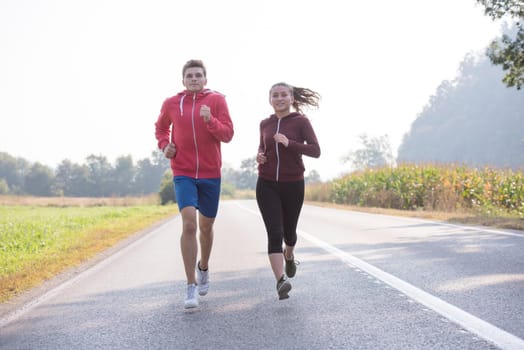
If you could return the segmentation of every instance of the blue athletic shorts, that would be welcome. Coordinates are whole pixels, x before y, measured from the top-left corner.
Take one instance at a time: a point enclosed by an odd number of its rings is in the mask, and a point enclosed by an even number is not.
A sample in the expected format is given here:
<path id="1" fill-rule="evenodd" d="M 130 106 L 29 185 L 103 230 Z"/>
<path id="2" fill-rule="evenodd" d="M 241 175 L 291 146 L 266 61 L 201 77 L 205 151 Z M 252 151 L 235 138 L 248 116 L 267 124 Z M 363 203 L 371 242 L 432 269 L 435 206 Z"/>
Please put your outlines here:
<path id="1" fill-rule="evenodd" d="M 209 218 L 215 218 L 217 214 L 220 194 L 221 180 L 220 178 L 207 179 L 197 179 L 185 176 L 175 176 L 173 179 L 176 199 L 180 211 L 184 208 L 190 206 L 194 207 L 199 210 L 201 214 Z"/>

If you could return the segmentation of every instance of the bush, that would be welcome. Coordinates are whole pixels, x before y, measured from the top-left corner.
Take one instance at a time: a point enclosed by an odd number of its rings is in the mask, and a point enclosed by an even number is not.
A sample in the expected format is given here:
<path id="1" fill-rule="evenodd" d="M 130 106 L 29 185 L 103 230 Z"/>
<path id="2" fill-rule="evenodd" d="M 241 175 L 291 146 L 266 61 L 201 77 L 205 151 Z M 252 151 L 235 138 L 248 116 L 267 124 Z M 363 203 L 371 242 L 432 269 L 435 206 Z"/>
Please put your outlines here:
<path id="1" fill-rule="evenodd" d="M 160 201 L 161 205 L 165 205 L 171 203 L 176 203 L 176 196 L 174 190 L 173 176 L 171 170 L 165 172 L 161 182 L 159 193 Z"/>
<path id="2" fill-rule="evenodd" d="M 2 178 L 0 180 L 0 194 L 8 194 L 9 192 L 9 187 L 6 180 Z"/>
<path id="3" fill-rule="evenodd" d="M 230 197 L 232 197 L 231 198 L 235 196 L 236 189 L 234 185 L 230 183 L 226 182 L 223 182 L 221 185 L 221 196 Z"/>
<path id="4" fill-rule="evenodd" d="M 315 182 L 317 183 L 309 183 L 305 185 L 305 199 L 309 201 L 324 202 L 332 202 L 331 184 L 329 183 Z"/>

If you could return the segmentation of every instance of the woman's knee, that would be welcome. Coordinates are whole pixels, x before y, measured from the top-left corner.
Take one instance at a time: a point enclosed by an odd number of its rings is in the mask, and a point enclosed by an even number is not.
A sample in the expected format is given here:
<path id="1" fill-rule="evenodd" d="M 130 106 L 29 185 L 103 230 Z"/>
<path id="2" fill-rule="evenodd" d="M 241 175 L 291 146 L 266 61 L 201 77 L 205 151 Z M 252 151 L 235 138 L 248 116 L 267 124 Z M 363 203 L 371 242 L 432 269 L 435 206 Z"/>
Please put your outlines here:
<path id="1" fill-rule="evenodd" d="M 268 241 L 268 254 L 277 253 L 281 253 L 283 252 L 282 243 L 282 239 L 280 238 L 274 237 L 276 238 L 270 238 Z"/>

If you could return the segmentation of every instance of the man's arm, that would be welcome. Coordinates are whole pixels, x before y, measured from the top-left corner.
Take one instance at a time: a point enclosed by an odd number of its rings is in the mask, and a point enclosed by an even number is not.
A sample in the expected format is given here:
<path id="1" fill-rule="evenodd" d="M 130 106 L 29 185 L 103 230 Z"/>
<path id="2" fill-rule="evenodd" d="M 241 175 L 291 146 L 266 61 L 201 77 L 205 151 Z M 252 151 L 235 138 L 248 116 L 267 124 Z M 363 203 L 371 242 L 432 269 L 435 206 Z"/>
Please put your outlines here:
<path id="1" fill-rule="evenodd" d="M 216 115 L 211 115 L 209 121 L 206 125 L 208 129 L 213 135 L 216 139 L 222 142 L 230 142 L 234 134 L 234 130 L 233 123 L 230 116 L 227 104 L 223 96 L 217 103 L 217 107 L 215 110 Z"/>
<path id="2" fill-rule="evenodd" d="M 166 100 L 164 101 L 159 115 L 155 124 L 155 136 L 157 140 L 157 145 L 160 150 L 164 151 L 167 145 L 170 144 L 171 129 L 171 120 L 167 112 Z"/>

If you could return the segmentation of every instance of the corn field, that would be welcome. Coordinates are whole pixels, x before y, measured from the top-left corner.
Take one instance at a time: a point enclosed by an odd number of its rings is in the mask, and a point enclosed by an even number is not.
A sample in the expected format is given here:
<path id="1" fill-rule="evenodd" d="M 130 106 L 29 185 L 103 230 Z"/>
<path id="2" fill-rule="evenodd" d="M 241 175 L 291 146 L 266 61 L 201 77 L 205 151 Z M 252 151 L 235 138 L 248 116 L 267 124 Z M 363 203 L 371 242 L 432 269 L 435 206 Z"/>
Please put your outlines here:
<path id="1" fill-rule="evenodd" d="M 485 168 L 479 169 L 462 166 L 442 165 L 426 165 L 402 164 L 396 167 L 391 167 L 365 170 L 351 173 L 329 183 L 329 191 L 325 187 L 320 191 L 329 193 L 329 201 L 340 204 L 377 207 L 408 210 L 429 210 L 452 211 L 463 209 L 470 209 L 479 210 L 487 214 L 496 214 L 502 212 L 517 214 L 524 219 L 524 173 L 507 170 Z"/>

